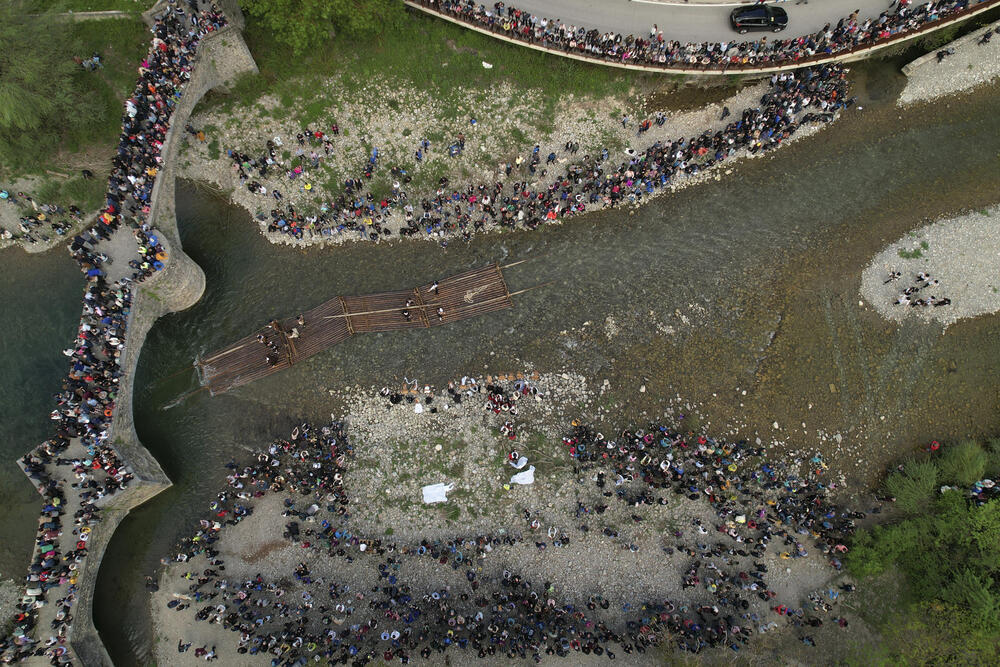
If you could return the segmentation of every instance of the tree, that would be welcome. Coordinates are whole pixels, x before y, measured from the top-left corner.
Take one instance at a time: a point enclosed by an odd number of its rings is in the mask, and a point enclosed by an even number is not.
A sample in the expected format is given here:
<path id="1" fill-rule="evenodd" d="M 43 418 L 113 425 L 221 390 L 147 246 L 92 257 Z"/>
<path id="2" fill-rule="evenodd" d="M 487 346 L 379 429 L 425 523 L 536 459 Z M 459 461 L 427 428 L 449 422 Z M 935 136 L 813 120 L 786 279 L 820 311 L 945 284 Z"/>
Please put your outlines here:
<path id="1" fill-rule="evenodd" d="M 67 40 L 65 26 L 46 13 L 38 14 L 25 0 L 15 0 L 0 3 L 0 133 L 22 132 L 39 128 L 60 110 L 68 108 L 73 104 L 73 74 L 76 68 L 71 58 L 70 45 Z"/>
<path id="2" fill-rule="evenodd" d="M 966 489 L 935 491 L 937 480 L 970 484 L 989 467 L 997 448 L 985 449 L 973 441 L 957 445 L 941 458 L 907 462 L 902 472 L 895 472 L 887 480 L 887 487 L 906 513 L 900 521 L 860 531 L 855 537 L 846 564 L 854 575 L 865 578 L 897 572 L 903 579 L 894 612 L 881 619 L 879 626 L 892 664 L 991 664 L 1000 652 L 1000 499 L 972 500 Z"/>
<path id="3" fill-rule="evenodd" d="M 386 25 L 398 21 L 402 15 L 403 5 L 400 0 L 241 0 L 241 5 L 249 15 L 275 34 L 280 41 L 288 45 L 296 55 L 320 45 L 333 33 L 343 33 L 352 37 L 361 37 L 379 33 Z"/>

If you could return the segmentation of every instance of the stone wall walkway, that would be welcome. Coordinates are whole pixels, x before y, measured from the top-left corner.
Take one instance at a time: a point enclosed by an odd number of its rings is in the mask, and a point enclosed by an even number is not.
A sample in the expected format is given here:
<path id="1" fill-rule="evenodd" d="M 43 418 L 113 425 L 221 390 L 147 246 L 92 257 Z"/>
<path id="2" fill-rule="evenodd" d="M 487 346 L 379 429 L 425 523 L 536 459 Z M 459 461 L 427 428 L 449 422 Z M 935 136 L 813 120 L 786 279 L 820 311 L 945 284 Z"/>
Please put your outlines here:
<path id="1" fill-rule="evenodd" d="M 162 162 L 144 212 L 146 222 L 164 225 L 138 237 L 131 227 L 121 223 L 109 238 L 95 245 L 94 252 L 107 254 L 109 261 L 102 264 L 104 283 L 133 297 L 125 306 L 126 322 L 121 356 L 116 359 L 121 375 L 111 403 L 106 404 L 102 423 L 111 420 L 99 443 L 85 443 L 77 437 L 53 454 L 45 443 L 18 462 L 45 499 L 32 568 L 23 607 L 35 619 L 18 618 L 4 660 L 19 659 L 32 664 L 62 664 L 111 665 L 111 661 L 94 626 L 92 615 L 93 593 L 103 554 L 118 524 L 131 509 L 171 485 L 159 465 L 137 439 L 132 418 L 132 377 L 146 333 L 160 315 L 191 306 L 202 294 L 205 274 L 182 252 L 174 218 L 172 165 L 176 133 L 169 129 L 158 152 Z M 220 85 L 229 77 L 255 67 L 238 29 L 231 26 L 202 36 L 192 67 L 190 81 L 178 91 L 179 104 L 165 117 L 171 128 L 184 125 L 196 102 L 210 89 Z M 159 237 L 162 269 L 133 284 L 134 269 L 129 260 L 152 263 L 151 251 L 142 254 L 138 242 L 148 244 L 149 233 Z M 114 449 L 114 463 L 98 462 L 92 450 L 97 446 Z M 172 7 L 162 0 L 143 16 L 152 25 L 153 17 Z M 220 47 L 232 47 L 242 58 L 231 64 L 215 60 L 227 56 Z M 48 581 L 44 572 L 65 567 L 69 569 L 55 581 Z M 93 306 L 86 306 L 81 326 L 93 319 Z M 112 476 L 110 492 L 97 492 Z M 77 515 L 90 513 L 94 506 L 101 509 L 91 517 Z M 104 331 L 92 331 L 97 336 L 115 335 Z M 157 201 L 165 198 L 171 200 L 161 207 Z M 97 362 L 109 362 L 98 354 Z"/>

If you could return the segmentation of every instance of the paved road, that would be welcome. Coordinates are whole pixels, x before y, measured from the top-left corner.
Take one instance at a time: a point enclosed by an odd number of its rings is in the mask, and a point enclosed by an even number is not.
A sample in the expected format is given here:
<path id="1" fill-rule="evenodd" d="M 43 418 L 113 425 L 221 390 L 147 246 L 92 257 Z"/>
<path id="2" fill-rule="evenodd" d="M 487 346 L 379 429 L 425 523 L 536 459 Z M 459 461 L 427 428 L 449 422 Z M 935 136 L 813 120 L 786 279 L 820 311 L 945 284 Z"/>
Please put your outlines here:
<path id="1" fill-rule="evenodd" d="M 506 3 L 542 17 L 557 18 L 566 24 L 619 32 L 646 35 L 655 22 L 667 39 L 674 39 L 684 42 L 742 40 L 753 35 L 770 35 L 770 33 L 751 33 L 741 37 L 730 28 L 728 20 L 732 7 L 659 5 L 618 0 L 510 0 Z M 792 37 L 818 31 L 827 23 L 834 23 L 859 8 L 862 17 L 875 16 L 888 7 L 889 0 L 812 0 L 807 4 L 796 5 L 793 0 L 780 4 L 789 14 L 789 24 L 782 36 Z"/>

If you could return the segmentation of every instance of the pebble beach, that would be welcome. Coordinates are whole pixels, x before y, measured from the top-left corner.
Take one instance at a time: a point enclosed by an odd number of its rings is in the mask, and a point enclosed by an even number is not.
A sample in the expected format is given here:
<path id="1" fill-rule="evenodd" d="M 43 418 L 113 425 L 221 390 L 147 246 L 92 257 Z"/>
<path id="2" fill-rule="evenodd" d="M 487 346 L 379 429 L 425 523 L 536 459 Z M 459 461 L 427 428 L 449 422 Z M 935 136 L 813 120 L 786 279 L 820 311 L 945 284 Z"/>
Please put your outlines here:
<path id="1" fill-rule="evenodd" d="M 911 318 L 947 326 L 964 319 L 997 312 L 1000 308 L 1000 207 L 993 207 L 954 218 L 938 221 L 909 233 L 875 256 L 862 274 L 860 295 L 885 318 L 897 322 Z M 903 289 L 914 283 L 917 274 L 921 272 L 940 282 L 920 292 L 932 292 L 937 299 L 947 298 L 952 302 L 942 307 L 896 304 Z M 898 279 L 888 280 L 894 271 L 902 274 Z"/>

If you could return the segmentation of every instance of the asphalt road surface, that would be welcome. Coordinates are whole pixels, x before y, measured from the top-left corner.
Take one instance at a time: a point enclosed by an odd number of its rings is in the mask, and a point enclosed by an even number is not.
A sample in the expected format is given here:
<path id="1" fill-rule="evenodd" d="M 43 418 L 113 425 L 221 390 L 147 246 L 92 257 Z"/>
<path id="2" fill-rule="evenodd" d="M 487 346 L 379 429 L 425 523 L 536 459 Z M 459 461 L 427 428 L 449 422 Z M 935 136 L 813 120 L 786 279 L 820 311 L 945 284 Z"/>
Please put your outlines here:
<path id="1" fill-rule="evenodd" d="M 619 0 L 511 0 L 508 4 L 542 17 L 557 19 L 569 25 L 647 36 L 654 23 L 666 38 L 685 42 L 746 40 L 766 35 L 770 39 L 797 36 L 816 32 L 828 23 L 835 25 L 838 20 L 859 9 L 861 18 L 875 17 L 888 8 L 889 0 L 811 0 L 806 4 L 797 4 L 792 0 L 780 4 L 789 14 L 788 27 L 780 36 L 762 32 L 739 35 L 731 28 L 728 18 L 733 7 L 709 6 L 660 5 Z M 483 0 L 488 6 L 493 3 Z"/>

